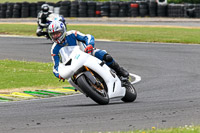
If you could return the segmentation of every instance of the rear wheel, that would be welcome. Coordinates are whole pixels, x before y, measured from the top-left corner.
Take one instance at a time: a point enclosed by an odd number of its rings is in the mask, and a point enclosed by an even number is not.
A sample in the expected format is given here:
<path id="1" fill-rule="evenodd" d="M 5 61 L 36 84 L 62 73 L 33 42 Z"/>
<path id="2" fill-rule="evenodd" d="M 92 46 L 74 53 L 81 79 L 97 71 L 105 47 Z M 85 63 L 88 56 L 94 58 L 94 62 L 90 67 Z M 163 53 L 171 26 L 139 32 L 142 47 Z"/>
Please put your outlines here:
<path id="1" fill-rule="evenodd" d="M 126 90 L 126 94 L 125 95 L 121 100 L 125 102 L 131 102 L 135 101 L 136 97 L 137 97 L 137 93 L 133 85 L 129 82 L 128 81 L 125 85 Z"/>
<path id="2" fill-rule="evenodd" d="M 90 97 L 90 98 L 96 102 L 101 105 L 104 105 L 109 103 L 109 98 L 106 90 L 104 85 L 100 82 L 99 81 L 98 85 L 92 83 L 89 78 L 88 79 L 85 75 L 81 75 L 77 80 L 77 83 L 78 85 L 85 94 Z"/>

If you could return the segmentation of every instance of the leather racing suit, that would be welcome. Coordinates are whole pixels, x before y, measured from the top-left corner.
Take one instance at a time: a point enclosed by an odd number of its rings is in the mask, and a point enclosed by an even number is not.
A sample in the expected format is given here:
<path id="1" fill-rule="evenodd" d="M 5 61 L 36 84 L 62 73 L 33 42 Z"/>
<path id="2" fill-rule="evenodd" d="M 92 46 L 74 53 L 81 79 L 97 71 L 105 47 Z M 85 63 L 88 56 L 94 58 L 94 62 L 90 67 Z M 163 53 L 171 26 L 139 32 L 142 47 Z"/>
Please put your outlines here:
<path id="1" fill-rule="evenodd" d="M 37 36 L 42 36 L 47 35 L 49 34 L 45 31 L 43 31 L 43 28 L 47 28 L 48 26 L 47 21 L 47 17 L 53 12 L 46 12 L 40 11 L 38 14 L 37 21 L 38 25 L 36 33 Z"/>
<path id="2" fill-rule="evenodd" d="M 58 68 L 60 59 L 59 52 L 62 47 L 69 46 L 80 46 L 80 48 L 83 52 L 85 50 L 86 46 L 91 45 L 92 45 L 94 49 L 93 50 L 90 54 L 96 57 L 101 60 L 104 60 L 105 55 L 108 55 L 106 51 L 94 48 L 95 44 L 95 40 L 93 36 L 88 34 L 86 34 L 86 35 L 78 31 L 73 30 L 65 32 L 67 33 L 65 38 L 64 43 L 60 44 L 55 43 L 52 45 L 51 52 L 52 59 L 54 63 L 53 71 L 54 75 L 58 78 L 60 78 L 58 71 Z M 111 59 L 105 62 L 107 63 L 105 64 L 109 65 L 113 63 L 114 61 L 115 60 Z"/>

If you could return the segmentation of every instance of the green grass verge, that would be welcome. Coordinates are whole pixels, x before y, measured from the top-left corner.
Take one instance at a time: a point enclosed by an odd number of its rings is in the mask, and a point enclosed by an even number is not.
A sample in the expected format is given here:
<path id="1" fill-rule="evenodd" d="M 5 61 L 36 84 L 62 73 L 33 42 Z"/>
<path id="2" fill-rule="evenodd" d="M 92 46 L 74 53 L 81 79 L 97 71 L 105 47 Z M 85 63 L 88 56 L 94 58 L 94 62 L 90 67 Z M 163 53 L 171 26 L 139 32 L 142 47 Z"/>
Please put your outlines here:
<path id="1" fill-rule="evenodd" d="M 136 27 L 124 26 L 105 26 L 89 25 L 91 26 L 85 25 L 68 25 L 68 30 L 78 30 L 86 34 L 91 34 L 97 39 L 106 39 L 116 41 L 121 41 L 152 42 L 156 42 L 177 43 L 183 43 L 200 44 L 200 40 L 199 37 L 200 33 L 200 29 L 196 28 L 189 28 L 159 27 L 142 27 L 134 26 Z M 35 32 L 37 27 L 36 25 L 20 24 L 0 24 L 0 34 L 4 34 L 25 35 L 30 35 L 35 36 Z"/>
<path id="2" fill-rule="evenodd" d="M 157 129 L 154 127 L 153 126 L 151 130 L 144 130 L 130 131 L 126 131 L 122 132 L 124 131 L 109 132 L 94 132 L 97 133 L 200 133 L 200 126 L 191 126 L 185 125 L 187 126 L 176 128 L 161 129 Z"/>
<path id="3" fill-rule="evenodd" d="M 53 65 L 53 63 L 46 63 L 28 62 L 22 61 L 4 60 L 0 60 L 0 84 L 0 89 L 23 88 L 21 87 L 62 87 L 68 85 L 68 83 L 66 82 L 59 82 L 59 80 L 54 76 L 52 71 Z"/>

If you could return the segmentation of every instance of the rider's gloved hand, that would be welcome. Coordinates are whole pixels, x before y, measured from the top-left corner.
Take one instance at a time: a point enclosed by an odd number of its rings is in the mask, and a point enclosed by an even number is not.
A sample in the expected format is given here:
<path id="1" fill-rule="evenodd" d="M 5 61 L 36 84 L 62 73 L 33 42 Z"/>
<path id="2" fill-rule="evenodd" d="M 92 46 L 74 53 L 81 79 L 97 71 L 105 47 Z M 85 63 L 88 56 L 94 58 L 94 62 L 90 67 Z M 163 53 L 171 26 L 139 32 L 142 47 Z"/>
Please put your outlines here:
<path id="1" fill-rule="evenodd" d="M 91 53 L 93 50 L 93 46 L 92 45 L 88 45 L 85 49 L 84 52 L 89 53 Z"/>
<path id="2" fill-rule="evenodd" d="M 63 80 L 62 81 L 64 82 L 66 80 L 59 75 L 59 79 L 61 79 L 59 81 Z"/>

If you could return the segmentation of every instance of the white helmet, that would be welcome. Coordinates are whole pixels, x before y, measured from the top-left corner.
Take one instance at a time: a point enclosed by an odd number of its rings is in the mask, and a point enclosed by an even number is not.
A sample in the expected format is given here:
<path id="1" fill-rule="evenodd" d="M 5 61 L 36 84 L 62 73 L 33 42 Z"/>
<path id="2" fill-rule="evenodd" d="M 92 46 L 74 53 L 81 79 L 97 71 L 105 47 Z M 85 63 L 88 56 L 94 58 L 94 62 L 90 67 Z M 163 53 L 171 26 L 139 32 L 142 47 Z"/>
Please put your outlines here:
<path id="1" fill-rule="evenodd" d="M 43 4 L 41 7 L 42 11 L 44 12 L 48 12 L 49 10 L 49 5 L 47 4 Z"/>
<path id="2" fill-rule="evenodd" d="M 66 28 L 64 24 L 65 23 L 63 23 L 60 21 L 53 21 L 48 27 L 48 31 L 49 35 L 53 42 L 60 44 L 65 38 L 66 34 Z"/>

